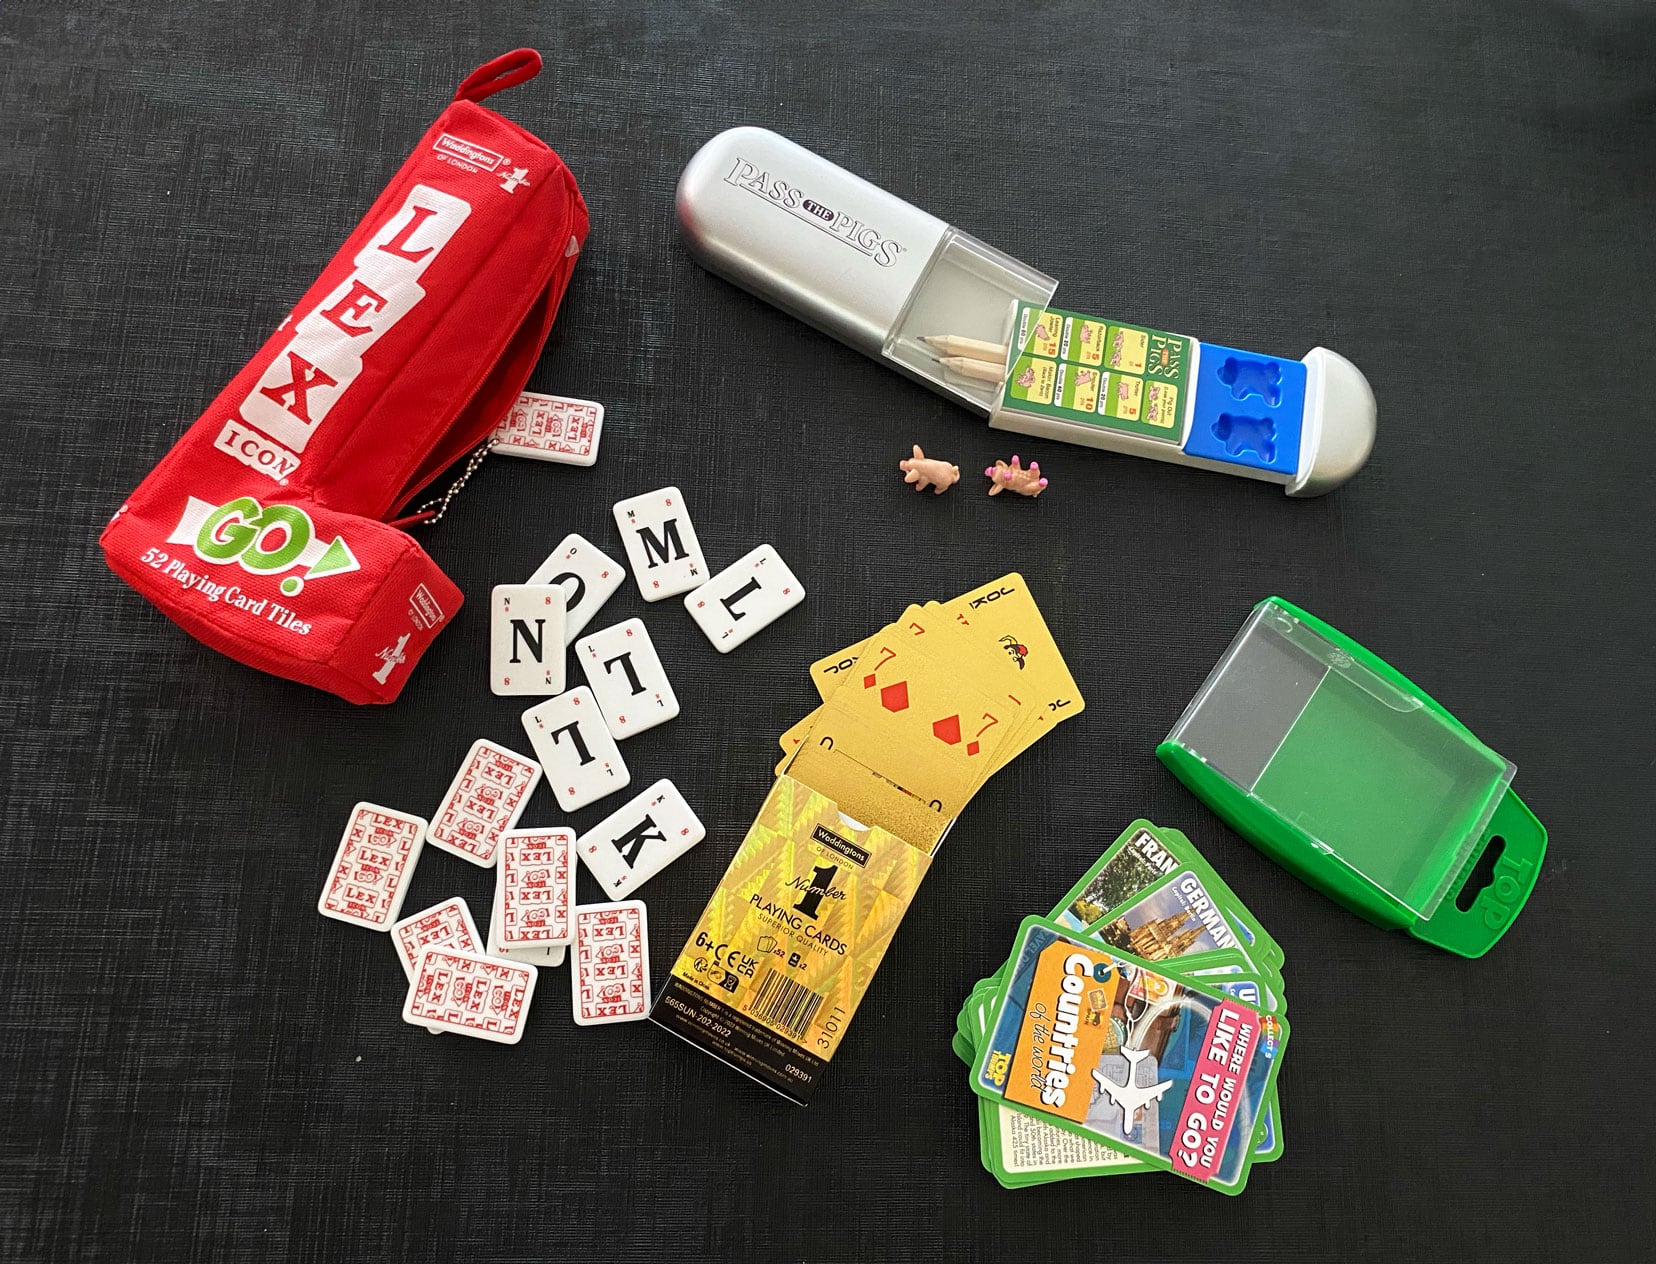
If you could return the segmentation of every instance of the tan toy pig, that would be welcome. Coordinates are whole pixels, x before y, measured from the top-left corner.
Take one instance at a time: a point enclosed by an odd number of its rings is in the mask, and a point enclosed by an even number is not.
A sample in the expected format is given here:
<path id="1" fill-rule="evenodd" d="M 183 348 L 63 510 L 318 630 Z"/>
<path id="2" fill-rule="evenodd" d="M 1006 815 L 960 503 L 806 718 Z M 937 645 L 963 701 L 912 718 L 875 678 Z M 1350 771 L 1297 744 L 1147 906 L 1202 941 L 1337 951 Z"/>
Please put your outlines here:
<path id="1" fill-rule="evenodd" d="M 923 490 L 929 486 L 934 486 L 934 494 L 940 494 L 959 480 L 960 474 L 958 466 L 941 460 L 926 458 L 922 448 L 916 444 L 913 448 L 913 457 L 899 461 L 899 469 L 905 473 L 905 482 L 915 485 L 916 490 Z"/>

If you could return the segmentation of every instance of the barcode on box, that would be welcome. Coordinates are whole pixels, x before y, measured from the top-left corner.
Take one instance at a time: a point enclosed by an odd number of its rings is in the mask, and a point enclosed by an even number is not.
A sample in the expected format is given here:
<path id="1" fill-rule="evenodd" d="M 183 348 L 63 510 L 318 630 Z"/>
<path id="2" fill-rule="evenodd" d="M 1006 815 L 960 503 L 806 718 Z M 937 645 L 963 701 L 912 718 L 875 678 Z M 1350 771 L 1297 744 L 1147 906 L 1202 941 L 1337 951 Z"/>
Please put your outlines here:
<path id="1" fill-rule="evenodd" d="M 759 1021 L 780 1030 L 796 1040 L 804 1036 L 824 997 L 787 977 L 777 968 L 772 966 L 761 981 L 748 1008 L 748 1013 Z"/>

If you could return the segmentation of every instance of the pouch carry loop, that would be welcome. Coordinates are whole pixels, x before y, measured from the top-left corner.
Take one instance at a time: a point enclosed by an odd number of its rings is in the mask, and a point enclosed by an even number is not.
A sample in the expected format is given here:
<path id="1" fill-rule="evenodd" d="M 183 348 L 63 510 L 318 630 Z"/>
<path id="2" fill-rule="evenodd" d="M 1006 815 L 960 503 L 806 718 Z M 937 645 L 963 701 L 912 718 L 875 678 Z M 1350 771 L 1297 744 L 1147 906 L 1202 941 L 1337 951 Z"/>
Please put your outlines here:
<path id="1" fill-rule="evenodd" d="M 495 58 L 481 66 L 465 78 L 457 88 L 454 99 L 479 102 L 496 93 L 532 79 L 538 75 L 543 65 L 542 58 L 535 49 L 519 48 Z"/>

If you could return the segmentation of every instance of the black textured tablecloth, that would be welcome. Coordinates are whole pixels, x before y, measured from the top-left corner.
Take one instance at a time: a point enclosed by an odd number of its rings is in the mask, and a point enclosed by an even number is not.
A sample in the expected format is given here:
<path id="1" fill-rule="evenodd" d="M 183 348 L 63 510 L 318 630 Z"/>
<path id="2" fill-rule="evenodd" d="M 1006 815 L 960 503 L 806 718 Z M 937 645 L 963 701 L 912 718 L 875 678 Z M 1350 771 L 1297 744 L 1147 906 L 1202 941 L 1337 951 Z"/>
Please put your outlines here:
<path id="1" fill-rule="evenodd" d="M 1638 1259 L 1651 1250 L 1649 818 L 1656 675 L 1651 649 L 1656 14 L 1640 3 L 793 5 L 10 3 L 0 7 L 0 346 L 5 798 L 0 840 L 0 1256 L 7 1260 L 530 1259 Z M 430 1036 L 398 1020 L 405 983 L 386 939 L 317 917 L 314 905 L 348 808 L 361 797 L 428 813 L 476 736 L 522 746 L 518 704 L 486 689 L 487 588 L 524 578 L 568 530 L 617 551 L 610 503 L 669 482 L 684 488 L 713 566 L 769 540 L 808 585 L 807 604 L 729 658 L 716 655 L 676 601 L 647 608 L 629 583 L 600 618 L 645 617 L 684 706 L 681 718 L 626 744 L 637 784 L 671 776 L 709 824 L 709 840 L 645 888 L 660 979 L 764 795 L 779 731 L 813 705 L 805 665 L 921 601 L 1018 569 L 1030 578 L 1089 707 L 988 786 L 949 837 L 813 1106 L 800 1111 L 648 1025 L 576 1029 L 564 971 L 549 972 L 520 1047 Z M 491 458 L 425 545 L 469 597 L 394 707 L 360 710 L 205 651 L 112 577 L 95 547 L 99 527 L 309 283 L 467 71 L 522 43 L 545 54 L 546 74 L 491 103 L 552 142 L 579 177 L 593 232 L 532 387 L 602 400 L 610 412 L 594 470 Z M 1062 304 L 1292 356 L 1323 343 L 1362 367 L 1380 400 L 1380 439 L 1366 471 L 1328 499 L 1294 502 L 1268 486 L 990 432 L 967 414 L 703 272 L 678 243 L 671 211 L 677 173 L 702 140 L 739 122 L 769 125 L 1061 279 Z M 947 1043 L 961 998 L 1130 818 L 1141 814 L 1186 831 L 1285 945 L 1294 1037 L 1281 1082 L 1287 1153 L 1232 1201 L 1162 1174 L 1006 1193 L 978 1166 L 975 1103 Z M 1516 786 L 1553 834 L 1531 906 L 1488 958 L 1470 963 L 1357 920 L 1262 858 L 1195 801 L 1151 755 L 1255 600 L 1278 592 L 1395 663 L 1519 767 Z M 458 892 L 485 911 L 491 875 L 428 850 L 406 908 Z M 1039 502 L 985 497 L 977 469 L 1016 450 L 1053 480 Z M 913 442 L 961 464 L 964 483 L 940 499 L 905 489 L 894 465 Z M 543 789 L 525 820 L 563 819 Z"/>

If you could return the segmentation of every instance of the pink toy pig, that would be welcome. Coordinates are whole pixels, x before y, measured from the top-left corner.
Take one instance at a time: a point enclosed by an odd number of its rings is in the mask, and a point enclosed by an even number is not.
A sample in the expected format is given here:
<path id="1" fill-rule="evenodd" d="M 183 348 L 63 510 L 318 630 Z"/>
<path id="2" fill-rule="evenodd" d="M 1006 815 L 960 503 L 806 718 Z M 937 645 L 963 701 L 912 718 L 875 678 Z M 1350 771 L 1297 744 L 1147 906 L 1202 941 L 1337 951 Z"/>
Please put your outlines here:
<path id="1" fill-rule="evenodd" d="M 984 473 L 991 481 L 989 495 L 994 496 L 1006 489 L 1031 498 L 1038 497 L 1048 485 L 1048 479 L 1041 476 L 1038 462 L 1032 462 L 1027 470 L 1021 468 L 1019 455 L 1014 455 L 1010 463 L 997 460 L 994 466 L 986 468 Z"/>

